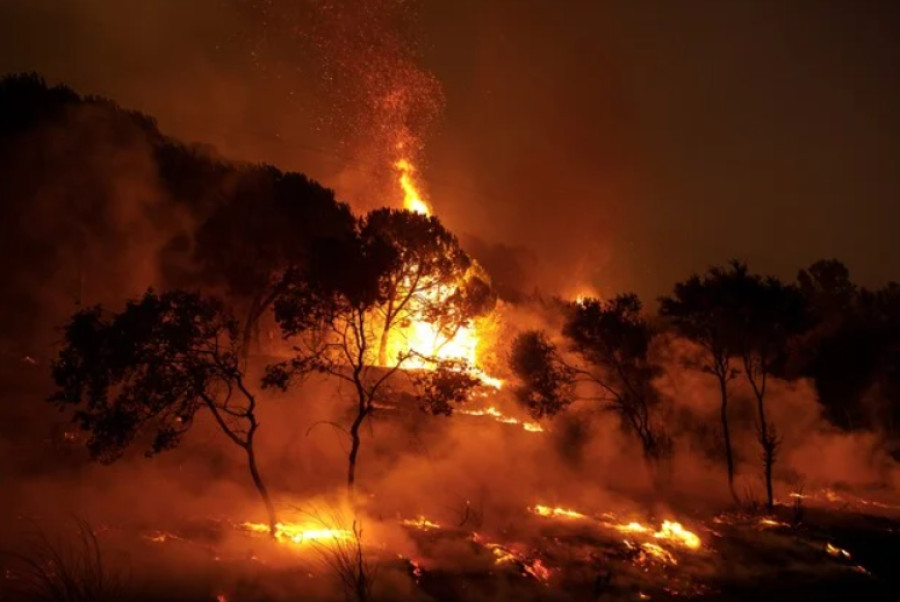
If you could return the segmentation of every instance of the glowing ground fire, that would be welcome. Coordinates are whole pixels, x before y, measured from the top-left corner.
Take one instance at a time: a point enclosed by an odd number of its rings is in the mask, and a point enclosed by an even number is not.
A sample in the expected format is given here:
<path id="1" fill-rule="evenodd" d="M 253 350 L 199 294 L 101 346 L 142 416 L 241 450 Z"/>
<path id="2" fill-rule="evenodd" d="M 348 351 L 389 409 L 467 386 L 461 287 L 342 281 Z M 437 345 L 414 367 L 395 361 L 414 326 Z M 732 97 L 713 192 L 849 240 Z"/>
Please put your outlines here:
<path id="1" fill-rule="evenodd" d="M 524 421 L 505 415 L 493 406 L 483 409 L 460 409 L 456 411 L 460 414 L 474 416 L 488 416 L 501 423 L 508 424 L 521 425 L 524 430 L 530 432 L 543 432 L 541 425 L 533 421 Z M 489 381 L 484 384 L 492 385 Z M 495 388 L 500 388 L 498 384 Z M 483 382 L 486 379 L 482 377 Z"/>
<path id="2" fill-rule="evenodd" d="M 606 527 L 610 527 L 622 533 L 642 535 L 692 550 L 697 550 L 701 548 L 702 542 L 699 536 L 687 529 L 679 522 L 668 520 L 663 521 L 658 530 L 636 521 L 625 523 L 618 523 L 608 519 L 615 519 L 614 515 L 604 515 L 604 520 L 591 519 Z M 583 513 L 569 509 L 538 504 L 528 509 L 533 513 L 546 518 L 579 519 L 587 519 L 591 517 Z"/>
<path id="3" fill-rule="evenodd" d="M 301 545 L 316 543 L 327 545 L 333 543 L 353 540 L 353 532 L 344 529 L 324 528 L 321 524 L 303 523 L 276 523 L 275 538 L 277 542 Z M 240 526 L 245 530 L 256 533 L 269 533 L 269 528 L 267 524 L 246 522 Z"/>

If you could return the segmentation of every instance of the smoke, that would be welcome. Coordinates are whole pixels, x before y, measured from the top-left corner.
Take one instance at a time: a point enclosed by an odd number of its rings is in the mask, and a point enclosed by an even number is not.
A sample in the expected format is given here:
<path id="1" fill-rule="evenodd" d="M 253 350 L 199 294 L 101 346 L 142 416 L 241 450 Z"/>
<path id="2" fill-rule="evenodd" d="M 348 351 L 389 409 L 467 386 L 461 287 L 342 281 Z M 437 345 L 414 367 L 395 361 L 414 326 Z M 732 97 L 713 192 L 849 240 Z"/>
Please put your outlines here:
<path id="1" fill-rule="evenodd" d="M 488 269 L 505 302 L 499 307 L 489 372 L 509 378 L 504 349 L 517 331 L 538 327 L 557 333 L 562 316 L 529 297 L 538 290 L 574 295 L 585 283 L 611 290 L 616 213 L 585 208 L 610 206 L 621 192 L 613 157 L 595 174 L 585 158 L 563 159 L 565 143 L 583 126 L 575 118 L 559 117 L 543 130 L 549 139 L 526 139 L 524 113 L 510 116 L 517 136 L 498 136 L 455 147 L 438 130 L 445 97 L 415 41 L 416 20 L 406 3 L 381 1 L 290 6 L 285 3 L 188 3 L 155 3 L 136 16 L 133 5 L 84 0 L 68 0 L 49 28 L 66 32 L 82 54 L 76 67 L 47 56 L 28 65 L 161 116 L 179 134 L 212 142 L 224 155 L 277 162 L 321 177 L 361 208 L 396 203 L 393 163 L 401 150 L 434 176 L 433 197 L 440 217 L 466 236 L 463 243 Z M 1 506 L 5 516 L 33 516 L 58 526 L 70 512 L 131 537 L 160 530 L 195 529 L 218 552 L 247 556 L 247 541 L 232 524 L 264 519 L 241 454 L 209 421 L 199 421 L 180 449 L 146 460 L 138 451 L 111 467 L 86 463 L 76 444 L 52 450 L 43 399 L 55 328 L 78 306 L 102 303 L 113 308 L 151 286 L 164 286 L 158 257 L 172 239 L 191 231 L 192 213 L 167 196 L 147 132 L 92 106 L 72 111 L 61 124 L 29 133 L 1 168 L 0 181 L 28 184 L 11 191 L 24 201 L 14 219 L 19 231 L 2 253 L 12 295 L 3 311 L 26 319 L 4 322 L 4 382 L 29 408 L 4 421 L 8 432 L 0 440 L 0 471 L 12 480 Z M 660 489 L 635 440 L 614 414 L 591 402 L 579 403 L 535 433 L 482 416 L 427 417 L 412 404 L 379 410 L 365 431 L 359 467 L 368 537 L 407 557 L 426 555 L 408 535 L 389 521 L 423 515 L 458 529 L 509 532 L 525 506 L 544 503 L 633 516 L 721 508 L 729 502 L 721 453 L 716 382 L 683 361 L 698 354 L 688 341 L 669 337 L 655 349 L 665 369 L 658 381 L 666 424 L 676 442 L 665 489 Z M 313 379 L 287 394 L 261 393 L 259 465 L 285 517 L 341 511 L 347 452 L 348 392 L 332 381 Z M 766 402 L 783 441 L 776 469 L 776 495 L 833 487 L 892 495 L 899 476 L 877 433 L 841 433 L 824 420 L 811 383 L 772 381 Z M 731 403 L 740 490 L 763 494 L 751 391 L 738 378 Z M 149 542 L 136 561 L 166 563 L 176 575 L 188 576 L 203 565 L 175 566 L 207 553 L 193 544 L 162 554 Z M 481 83 L 492 83 L 514 60 L 484 39 L 477 67 Z M 465 569 L 470 555 L 460 541 L 447 541 L 426 552 L 431 563 Z M 530 148 L 526 159 L 500 161 L 501 168 L 485 174 L 476 157 L 510 157 L 517 143 Z M 476 131 L 514 102 L 495 103 L 465 125 Z M 506 415 L 527 419 L 507 389 L 492 400 Z M 384 581 L 398 592 L 409 586 L 409 579 L 389 572 Z M 18 1 L 5 9 L 33 20 L 33 9 Z M 524 96 L 533 88 L 523 81 L 498 93 Z M 257 594 L 285 595 L 275 583 L 255 584 Z M 297 564 L 291 557 L 264 559 L 279 567 Z M 16 430 L 28 430 L 35 441 L 25 448 Z M 174 64 L 171 73 L 134 67 Z M 294 25 L 304 17 L 314 19 L 298 34 Z M 250 586 L 229 575 L 231 590 Z M 6 536 L 23 523 L 0 524 Z M 516 198 L 493 204 L 495 192 Z M 104 35 L 91 36 L 98 18 Z"/>
<path id="2" fill-rule="evenodd" d="M 47 347 L 56 337 L 55 330 L 76 307 L 103 303 L 114 307 L 161 281 L 156 258 L 173 233 L 188 225 L 187 217 L 170 201 L 157 180 L 157 165 L 147 132 L 134 122 L 100 105 L 70 105 L 59 124 L 49 123 L 11 139 L 0 172 L 7 201 L 3 209 L 10 229 L 3 238 L 3 268 L 8 280 L 7 292 L 2 296 L 7 316 L 2 333 L 10 357 L 47 359 Z"/>

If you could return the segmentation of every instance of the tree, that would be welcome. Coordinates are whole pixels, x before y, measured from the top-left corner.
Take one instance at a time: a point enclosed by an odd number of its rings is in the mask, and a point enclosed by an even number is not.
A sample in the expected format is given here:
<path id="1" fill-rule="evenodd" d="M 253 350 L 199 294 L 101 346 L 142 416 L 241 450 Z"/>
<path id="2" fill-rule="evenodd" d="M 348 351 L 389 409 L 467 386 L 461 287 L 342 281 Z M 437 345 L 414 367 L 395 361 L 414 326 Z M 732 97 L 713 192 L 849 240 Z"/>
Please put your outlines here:
<path id="1" fill-rule="evenodd" d="M 738 348 L 745 376 L 752 389 L 756 401 L 758 417 L 757 433 L 762 452 L 768 507 L 771 512 L 774 506 L 772 474 L 780 439 L 774 424 L 766 418 L 765 402 L 768 378 L 786 356 L 790 340 L 801 333 L 806 327 L 806 309 L 802 293 L 795 287 L 787 285 L 772 277 L 764 279 L 758 276 L 747 274 L 742 284 L 742 303 L 734 317 L 739 335 Z"/>
<path id="2" fill-rule="evenodd" d="M 836 259 L 815 261 L 809 268 L 799 270 L 797 277 L 799 289 L 806 299 L 818 322 L 832 328 L 836 326 L 848 312 L 853 310 L 859 292 L 858 288 L 850 279 L 849 269 Z"/>
<path id="3" fill-rule="evenodd" d="M 535 418 L 555 415 L 564 409 L 575 400 L 575 371 L 562 360 L 556 347 L 542 331 L 527 331 L 519 334 L 512 342 L 510 359 L 510 367 L 522 383 L 514 389 L 516 396 Z"/>
<path id="4" fill-rule="evenodd" d="M 669 440 L 652 414 L 659 401 L 652 382 L 659 370 L 649 357 L 649 348 L 653 333 L 641 314 L 641 303 L 635 294 L 623 294 L 607 302 L 591 299 L 570 304 L 567 308 L 568 314 L 562 332 L 576 361 L 565 361 L 554 345 L 542 333 L 531 331 L 522 334 L 514 341 L 510 365 L 523 383 L 517 390 L 518 397 L 527 404 L 535 416 L 553 415 L 578 398 L 576 385 L 581 382 L 590 385 L 599 395 L 590 394 L 581 398 L 602 401 L 607 409 L 616 412 L 627 426 L 640 440 L 645 458 L 655 461 L 669 452 Z"/>
<path id="5" fill-rule="evenodd" d="M 650 346 L 654 333 L 641 314 L 642 304 L 635 294 L 622 294 L 605 303 L 596 299 L 587 299 L 574 305 L 572 312 L 562 331 L 572 345 L 572 350 L 584 360 L 586 367 L 582 373 L 604 392 L 604 397 L 610 408 L 618 413 L 640 439 L 645 456 L 649 459 L 657 459 L 669 453 L 670 441 L 660 425 L 654 422 L 652 409 L 660 402 L 652 382 L 661 370 L 649 357 Z"/>
<path id="6" fill-rule="evenodd" d="M 414 321 L 431 323 L 439 340 L 432 343 L 435 351 L 453 338 L 473 317 L 489 310 L 494 302 L 494 297 L 485 277 L 460 246 L 455 236 L 445 229 L 436 217 L 408 211 L 384 208 L 369 213 L 360 228 L 360 235 L 363 240 L 370 241 L 380 240 L 391 247 L 397 256 L 392 268 L 384 273 L 379 284 L 383 300 L 376 308 L 381 320 L 377 359 L 380 366 L 390 363 L 388 344 L 392 333 L 397 327 Z"/>
<path id="7" fill-rule="evenodd" d="M 733 497 L 737 499 L 734 487 L 734 462 L 728 418 L 728 383 L 739 374 L 732 364 L 732 358 L 737 355 L 739 338 L 735 328 L 734 316 L 742 296 L 741 284 L 747 277 L 747 266 L 734 260 L 727 268 L 712 268 L 702 277 L 695 275 L 684 281 L 675 285 L 673 296 L 660 298 L 660 314 L 670 320 L 678 332 L 699 345 L 705 351 L 705 360 L 702 366 L 703 371 L 713 375 L 718 382 L 720 395 L 720 415 L 729 488 Z"/>
<path id="8" fill-rule="evenodd" d="M 273 503 L 258 470 L 254 445 L 259 424 L 256 414 L 256 397 L 247 386 L 239 361 L 237 325 L 218 300 L 180 291 L 159 294 L 149 291 L 139 300 L 129 302 L 121 313 L 109 315 L 99 306 L 78 311 L 65 327 L 64 346 L 51 367 L 56 390 L 49 399 L 61 409 L 74 407 L 74 421 L 89 434 L 87 445 L 92 457 L 106 464 L 117 460 L 134 441 L 149 438 L 148 456 L 176 447 L 193 425 L 196 414 L 204 409 L 210 412 L 222 432 L 245 453 L 251 478 L 266 508 L 271 534 L 275 534 L 276 516 Z"/>
<path id="9" fill-rule="evenodd" d="M 232 299 L 232 305 L 244 305 L 241 325 L 242 351 L 246 355 L 261 318 L 287 284 L 286 276 L 290 270 L 308 261 L 312 247 L 322 239 L 342 239 L 353 235 L 355 222 L 348 206 L 337 202 L 332 191 L 298 173 L 284 173 L 270 166 L 238 168 L 228 198 L 216 206 L 199 226 L 195 234 L 193 259 L 197 273 L 190 276 L 193 282 L 199 279 L 208 286 L 223 288 Z"/>
<path id="10" fill-rule="evenodd" d="M 373 414 L 378 400 L 388 394 L 393 377 L 414 357 L 436 369 L 422 372 L 413 382 L 424 391 L 420 397 L 427 409 L 437 414 L 451 414 L 452 404 L 466 399 L 468 390 L 480 383 L 458 360 L 440 360 L 409 349 L 400 350 L 391 360 L 380 361 L 385 315 L 413 319 L 412 309 L 398 310 L 398 285 L 412 273 L 404 263 L 410 258 L 409 240 L 398 243 L 396 237 L 377 235 L 380 229 L 369 227 L 373 220 L 391 219 L 385 215 L 403 215 L 399 212 L 376 212 L 360 222 L 357 235 L 347 241 L 330 241 L 319 247 L 316 257 L 302 270 L 291 271 L 285 291 L 275 300 L 275 316 L 285 338 L 293 342 L 294 358 L 269 366 L 263 384 L 286 390 L 292 381 L 313 372 L 325 374 L 350 384 L 355 398 L 354 415 L 347 432 L 351 440 L 347 477 L 348 489 L 352 492 L 355 486 L 357 462 L 361 443 L 360 431 L 366 419 Z M 445 301 L 444 305 L 430 304 L 426 316 L 435 323 L 444 320 L 465 324 L 473 316 L 465 310 L 475 306 Z M 412 297 L 409 291 L 437 291 L 415 283 L 400 300 L 401 308 Z M 427 218 L 430 232 L 443 230 L 435 218 Z M 423 280 L 427 278 L 424 270 L 417 278 Z"/>

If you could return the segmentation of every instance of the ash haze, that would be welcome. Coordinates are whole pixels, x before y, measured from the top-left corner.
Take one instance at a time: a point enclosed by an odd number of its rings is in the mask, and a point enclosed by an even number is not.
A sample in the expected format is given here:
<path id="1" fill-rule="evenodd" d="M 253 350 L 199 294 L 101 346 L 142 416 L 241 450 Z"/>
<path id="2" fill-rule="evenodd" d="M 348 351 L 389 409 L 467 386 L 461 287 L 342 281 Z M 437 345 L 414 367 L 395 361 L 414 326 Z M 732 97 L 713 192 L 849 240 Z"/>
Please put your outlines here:
<path id="1" fill-rule="evenodd" d="M 631 289 L 651 300 L 682 275 L 735 256 L 786 279 L 818 257 L 840 257 L 861 284 L 877 287 L 900 273 L 900 257 L 893 231 L 898 220 L 900 119 L 897 115 L 900 8 L 888 1 L 792 2 L 588 2 L 437 0 L 425 3 L 418 30 L 422 68 L 433 73 L 442 84 L 445 108 L 424 147 L 424 180 L 436 212 L 452 229 L 491 242 L 527 248 L 539 267 L 532 284 L 566 294 L 586 284 L 605 294 Z M 101 94 L 157 117 L 165 133 L 212 144 L 224 155 L 302 171 L 352 197 L 341 178 L 349 154 L 321 109 L 328 104 L 308 48 L 296 40 L 305 3 L 214 0 L 141 2 L 137 0 L 7 0 L 0 5 L 0 72 L 35 71 L 86 93 Z"/>

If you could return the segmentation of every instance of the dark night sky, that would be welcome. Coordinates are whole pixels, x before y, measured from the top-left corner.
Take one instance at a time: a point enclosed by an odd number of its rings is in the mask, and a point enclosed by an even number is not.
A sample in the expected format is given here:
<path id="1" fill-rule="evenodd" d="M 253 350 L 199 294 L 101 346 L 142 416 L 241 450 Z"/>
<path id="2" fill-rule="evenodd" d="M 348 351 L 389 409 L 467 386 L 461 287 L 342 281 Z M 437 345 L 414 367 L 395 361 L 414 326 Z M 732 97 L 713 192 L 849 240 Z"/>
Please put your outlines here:
<path id="1" fill-rule="evenodd" d="M 900 215 L 900 174 L 894 165 L 900 154 L 900 40 L 900 4 L 888 1 L 671 1 L 432 0 L 424 2 L 424 64 L 443 82 L 447 109 L 439 129 L 428 145 L 428 187 L 439 215 L 455 230 L 513 244 L 528 244 L 539 257 L 542 282 L 565 289 L 563 282 L 591 282 L 605 293 L 630 288 L 650 297 L 667 290 L 676 279 L 732 257 L 745 258 L 756 269 L 792 278 L 797 268 L 823 256 L 843 259 L 859 281 L 872 287 L 900 277 L 900 256 L 895 233 Z M 0 4 L 0 72 L 31 70 L 155 115 L 167 133 L 215 144 L 224 154 L 305 171 L 331 185 L 342 160 L 315 117 L 322 108 L 304 74 L 304 56 L 259 54 L 260 30 L 228 0 L 3 0 Z"/>

